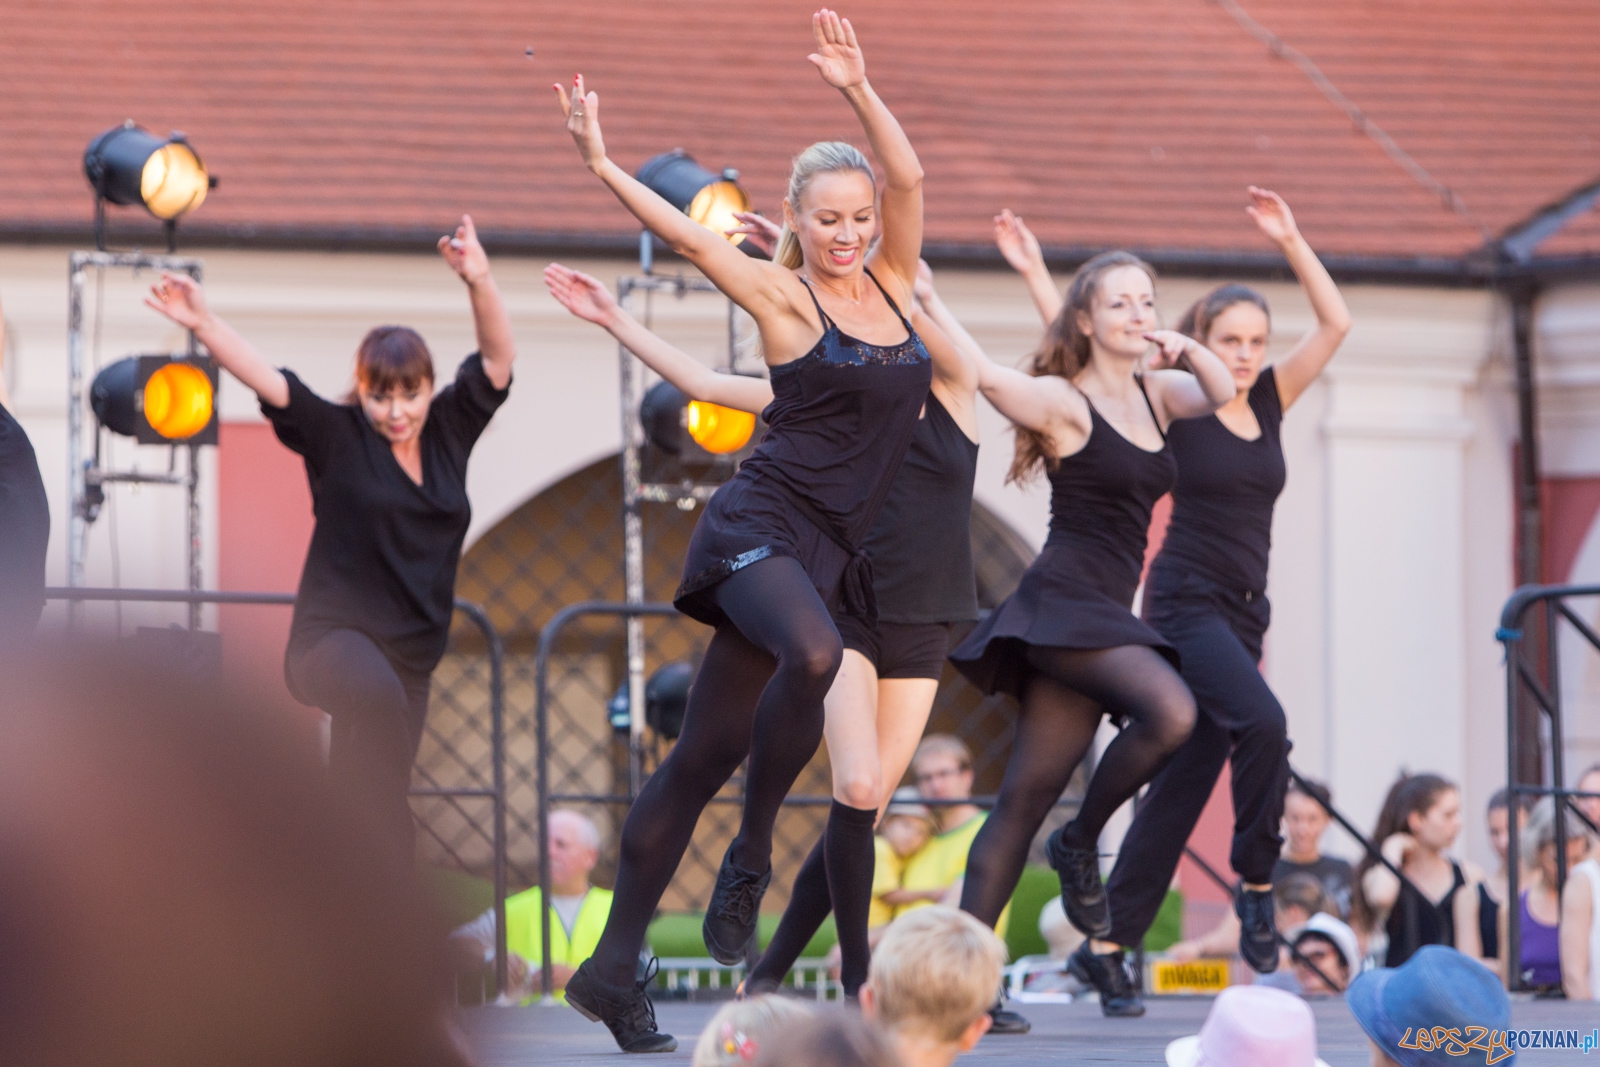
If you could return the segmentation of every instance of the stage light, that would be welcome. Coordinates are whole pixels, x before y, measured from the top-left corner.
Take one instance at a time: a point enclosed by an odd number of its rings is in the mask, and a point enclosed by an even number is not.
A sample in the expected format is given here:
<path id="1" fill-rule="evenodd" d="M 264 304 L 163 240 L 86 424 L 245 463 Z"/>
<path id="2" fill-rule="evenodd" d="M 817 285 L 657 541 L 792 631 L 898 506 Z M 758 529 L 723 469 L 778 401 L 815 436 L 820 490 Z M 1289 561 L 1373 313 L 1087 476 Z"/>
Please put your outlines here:
<path id="1" fill-rule="evenodd" d="M 173 132 L 166 140 L 130 121 L 103 132 L 88 144 L 83 161 L 85 175 L 96 194 L 96 234 L 98 246 L 104 250 L 104 203 L 142 207 L 167 224 L 170 246 L 177 218 L 196 210 L 216 183 L 182 133 Z"/>
<path id="2" fill-rule="evenodd" d="M 90 393 L 92 408 L 101 425 L 115 433 L 133 437 L 143 444 L 217 444 L 218 434 L 215 399 L 218 379 L 216 365 L 209 357 L 178 359 L 165 355 L 128 356 L 105 367 L 95 376 Z"/>
<path id="3" fill-rule="evenodd" d="M 646 682 L 645 691 L 646 706 L 645 721 L 664 740 L 674 740 L 680 735 L 685 715 L 688 696 L 695 676 L 695 668 L 688 661 L 678 661 L 660 666 Z M 625 734 L 631 729 L 631 719 L 628 681 L 624 680 L 608 704 L 608 720 L 613 729 Z"/>
<path id="4" fill-rule="evenodd" d="M 640 417 L 647 439 L 659 449 L 689 461 L 706 458 L 695 454 L 699 450 L 714 456 L 735 453 L 748 444 L 756 428 L 756 416 L 750 413 L 702 401 L 691 401 L 671 383 L 663 381 L 653 386 L 646 394 L 640 406 Z"/>
<path id="5" fill-rule="evenodd" d="M 731 168 L 724 169 L 719 175 L 705 169 L 680 148 L 654 157 L 643 164 L 636 174 L 638 180 L 697 222 L 720 234 L 740 225 L 734 213 L 751 211 L 751 199 L 738 183 L 739 172 Z M 736 246 L 744 240 L 744 233 L 727 238 Z"/>

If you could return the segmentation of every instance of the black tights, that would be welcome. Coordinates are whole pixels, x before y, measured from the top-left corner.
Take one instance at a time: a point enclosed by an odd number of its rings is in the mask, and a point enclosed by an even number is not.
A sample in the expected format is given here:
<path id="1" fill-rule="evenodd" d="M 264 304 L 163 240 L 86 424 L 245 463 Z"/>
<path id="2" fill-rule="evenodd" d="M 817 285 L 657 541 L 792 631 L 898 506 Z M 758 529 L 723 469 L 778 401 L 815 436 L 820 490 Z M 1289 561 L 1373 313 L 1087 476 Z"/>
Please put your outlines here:
<path id="1" fill-rule="evenodd" d="M 995 808 L 974 839 L 969 855 L 960 907 L 993 927 L 1020 879 L 1031 842 L 1089 748 L 1103 712 L 1122 717 L 1123 727 L 1101 757 L 1076 817 L 1062 831 L 1064 844 L 1093 849 L 1109 816 L 1157 774 L 1194 728 L 1195 701 L 1177 671 L 1156 651 L 1143 645 L 1084 651 L 1031 645 L 1026 656 L 1031 673 L 1024 690 L 1015 738 Z"/>
<path id="2" fill-rule="evenodd" d="M 770 867 L 772 832 L 782 801 L 819 746 L 823 735 L 823 701 L 842 658 L 842 645 L 828 611 L 800 562 L 788 557 L 772 557 L 739 570 L 716 587 L 715 602 L 729 620 L 716 629 L 691 689 L 680 738 L 640 791 L 624 822 L 614 902 L 593 960 L 601 978 L 612 985 L 631 984 L 647 927 L 690 841 L 701 811 L 749 754 L 742 826 L 730 847 L 730 859 L 741 868 L 759 873 Z"/>

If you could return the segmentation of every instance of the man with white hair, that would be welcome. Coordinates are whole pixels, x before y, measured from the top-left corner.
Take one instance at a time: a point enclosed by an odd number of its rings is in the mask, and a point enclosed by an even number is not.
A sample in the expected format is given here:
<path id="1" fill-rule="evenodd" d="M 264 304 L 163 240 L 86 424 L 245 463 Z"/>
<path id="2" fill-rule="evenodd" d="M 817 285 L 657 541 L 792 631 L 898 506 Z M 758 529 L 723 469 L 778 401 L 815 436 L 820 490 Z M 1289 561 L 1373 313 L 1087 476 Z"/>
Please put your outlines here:
<path id="1" fill-rule="evenodd" d="M 599 856 L 599 834 L 592 820 L 574 810 L 560 809 L 551 813 L 548 821 L 551 897 L 551 959 L 553 987 L 562 991 L 579 964 L 593 953 L 612 907 L 613 891 L 591 886 L 589 878 Z M 506 899 L 508 976 L 512 994 L 520 992 L 530 1000 L 538 989 L 543 950 L 541 935 L 541 891 L 537 885 Z M 452 932 L 452 938 L 488 965 L 494 962 L 496 939 L 495 914 L 493 908 Z"/>

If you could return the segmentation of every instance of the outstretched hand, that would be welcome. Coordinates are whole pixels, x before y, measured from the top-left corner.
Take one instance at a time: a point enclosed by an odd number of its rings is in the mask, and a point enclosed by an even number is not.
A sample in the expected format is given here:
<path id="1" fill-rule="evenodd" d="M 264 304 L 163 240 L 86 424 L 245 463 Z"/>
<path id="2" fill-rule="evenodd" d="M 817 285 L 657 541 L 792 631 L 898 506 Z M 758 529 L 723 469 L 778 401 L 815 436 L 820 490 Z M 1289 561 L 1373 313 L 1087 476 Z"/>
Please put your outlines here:
<path id="1" fill-rule="evenodd" d="M 578 73 L 575 77 L 573 90 L 570 95 L 560 83 L 555 83 L 554 87 L 566 121 L 566 127 L 573 138 L 586 165 L 593 171 L 605 158 L 605 150 L 598 116 L 599 104 L 598 94 L 592 91 L 586 92 L 582 75 Z"/>
<path id="2" fill-rule="evenodd" d="M 1170 330 L 1156 330 L 1144 334 L 1145 339 L 1156 345 L 1156 351 L 1147 365 L 1150 370 L 1163 370 L 1178 367 L 1187 351 L 1195 342 L 1183 334 Z"/>
<path id="3" fill-rule="evenodd" d="M 209 311 L 203 289 L 194 279 L 186 275 L 163 271 L 160 280 L 153 285 L 143 303 L 186 329 L 199 330 L 209 318 Z"/>
<path id="4" fill-rule="evenodd" d="M 824 8 L 813 14 L 813 30 L 818 50 L 807 57 L 818 69 L 825 82 L 838 89 L 846 90 L 866 82 L 864 58 L 851 23 L 832 10 Z"/>
<path id="5" fill-rule="evenodd" d="M 749 243 L 767 255 L 769 259 L 774 256 L 781 233 L 781 227 L 770 219 L 752 212 L 735 212 L 734 217 L 741 225 L 725 231 L 726 235 L 730 237 L 741 234 L 745 235 Z"/>
<path id="6" fill-rule="evenodd" d="M 554 298 L 575 316 L 604 327 L 611 323 L 619 311 L 619 305 L 608 289 L 596 278 L 558 263 L 552 263 L 544 269 L 544 280 Z"/>
<path id="7" fill-rule="evenodd" d="M 473 221 L 469 215 L 464 214 L 453 235 L 442 236 L 436 245 L 447 263 L 469 286 L 474 285 L 489 275 L 489 261 L 477 235 Z"/>
<path id="8" fill-rule="evenodd" d="M 994 231 L 996 244 L 1006 262 L 1021 274 L 1044 266 L 1042 250 L 1037 238 L 1025 224 L 1021 217 L 1016 215 L 1008 208 L 994 218 Z"/>
<path id="9" fill-rule="evenodd" d="M 1274 192 L 1250 185 L 1248 191 L 1252 202 L 1245 210 L 1265 236 L 1280 246 L 1285 245 L 1299 237 L 1299 231 L 1289 207 L 1282 197 Z"/>

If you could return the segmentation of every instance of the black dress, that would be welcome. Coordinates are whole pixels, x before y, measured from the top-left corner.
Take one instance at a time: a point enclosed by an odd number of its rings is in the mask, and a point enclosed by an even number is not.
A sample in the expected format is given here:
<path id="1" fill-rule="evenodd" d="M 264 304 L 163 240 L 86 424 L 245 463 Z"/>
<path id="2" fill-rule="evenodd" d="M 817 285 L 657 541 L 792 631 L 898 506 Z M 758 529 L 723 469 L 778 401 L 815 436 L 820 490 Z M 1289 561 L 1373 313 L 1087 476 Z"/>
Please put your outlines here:
<path id="1" fill-rule="evenodd" d="M 20 637 L 32 632 L 44 605 L 45 567 L 50 525 L 48 503 L 34 450 L 24 429 L 4 406 L 0 406 L 0 645 L 10 636 Z"/>
<path id="2" fill-rule="evenodd" d="M 768 433 L 732 479 L 714 493 L 692 536 L 674 606 L 690 617 L 714 627 L 725 620 L 712 595 L 713 588 L 738 570 L 770 557 L 788 556 L 801 562 L 824 603 L 876 622 L 871 566 L 861 548 L 898 472 L 931 384 L 931 361 L 919 337 L 885 291 L 884 296 L 908 331 L 907 340 L 892 346 L 873 346 L 842 333 L 812 295 L 825 332 L 808 354 L 771 370 L 774 400 L 762 414 Z"/>
<path id="3" fill-rule="evenodd" d="M 1153 647 L 1177 665 L 1177 654 L 1169 644 L 1131 613 L 1131 604 L 1140 580 L 1152 507 L 1172 486 L 1177 472 L 1163 433 L 1163 448 L 1152 453 L 1133 444 L 1107 423 L 1090 402 L 1091 432 L 1082 450 L 1061 459 L 1049 476 L 1052 489 L 1050 533 L 1044 549 L 1023 575 L 1017 590 L 976 627 L 949 658 L 983 693 L 1006 692 L 1019 699 L 1027 678 L 1026 649 L 1029 645 L 1074 649 L 1100 649 L 1134 645 Z"/>

